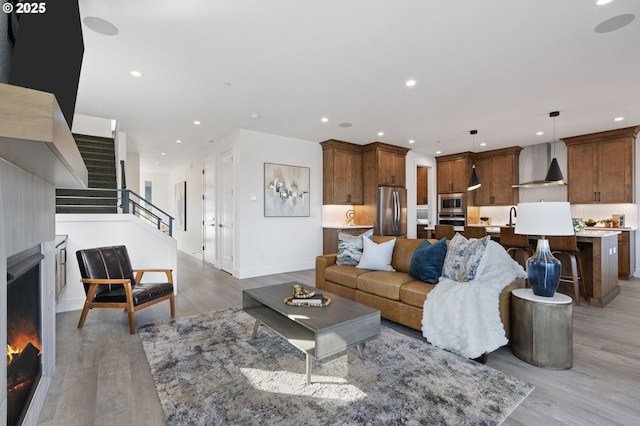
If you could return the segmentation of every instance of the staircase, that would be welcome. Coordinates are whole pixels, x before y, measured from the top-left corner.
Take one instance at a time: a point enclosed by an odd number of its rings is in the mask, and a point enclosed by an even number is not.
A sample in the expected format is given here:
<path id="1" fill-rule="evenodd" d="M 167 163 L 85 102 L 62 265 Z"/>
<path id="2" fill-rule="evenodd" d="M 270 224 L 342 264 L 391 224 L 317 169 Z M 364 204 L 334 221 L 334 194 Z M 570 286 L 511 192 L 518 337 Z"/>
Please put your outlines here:
<path id="1" fill-rule="evenodd" d="M 101 137 L 73 134 L 75 140 L 88 171 L 88 188 L 102 189 L 102 191 L 63 189 L 56 189 L 56 213 L 117 213 L 118 196 L 116 191 L 117 185 L 116 172 L 115 149 L 114 139 Z M 115 189 L 109 192 L 108 189 Z"/>

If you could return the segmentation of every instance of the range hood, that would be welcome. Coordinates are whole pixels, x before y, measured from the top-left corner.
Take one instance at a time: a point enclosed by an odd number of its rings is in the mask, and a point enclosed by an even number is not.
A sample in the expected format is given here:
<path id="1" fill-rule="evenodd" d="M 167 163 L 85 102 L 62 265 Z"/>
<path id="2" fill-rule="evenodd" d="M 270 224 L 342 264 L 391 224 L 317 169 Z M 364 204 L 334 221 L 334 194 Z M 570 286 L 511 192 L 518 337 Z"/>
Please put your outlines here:
<path id="1" fill-rule="evenodd" d="M 44 92 L 6 84 L 0 84 L 0 157 L 27 172 L 57 187 L 74 188 L 88 188 L 88 171 L 54 95 Z"/>
<path id="2" fill-rule="evenodd" d="M 551 187 L 566 186 L 565 180 L 544 180 L 552 160 L 551 155 L 551 143 L 543 143 L 524 148 L 520 156 L 521 163 L 520 168 L 521 172 L 520 177 L 525 177 L 524 182 L 517 184 L 511 186 L 514 188 L 532 188 Z"/>

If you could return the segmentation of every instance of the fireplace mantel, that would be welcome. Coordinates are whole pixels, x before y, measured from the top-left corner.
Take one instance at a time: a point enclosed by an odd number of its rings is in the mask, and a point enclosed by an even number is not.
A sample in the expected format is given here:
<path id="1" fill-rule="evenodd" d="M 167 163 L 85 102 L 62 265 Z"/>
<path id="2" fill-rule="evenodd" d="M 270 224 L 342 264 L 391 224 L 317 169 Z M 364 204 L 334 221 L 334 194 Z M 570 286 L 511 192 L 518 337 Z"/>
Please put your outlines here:
<path id="1" fill-rule="evenodd" d="M 0 145 L 0 157 L 33 175 L 57 187 L 74 188 L 86 188 L 88 181 L 87 169 L 54 95 L 44 92 L 0 83 Z"/>

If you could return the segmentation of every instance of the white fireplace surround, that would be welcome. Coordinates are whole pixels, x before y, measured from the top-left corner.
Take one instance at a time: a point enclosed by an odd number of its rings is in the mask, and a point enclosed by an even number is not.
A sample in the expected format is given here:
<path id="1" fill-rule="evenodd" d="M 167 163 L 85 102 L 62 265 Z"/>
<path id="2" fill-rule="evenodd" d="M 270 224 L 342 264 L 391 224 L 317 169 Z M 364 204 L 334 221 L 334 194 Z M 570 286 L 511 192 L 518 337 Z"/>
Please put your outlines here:
<path id="1" fill-rule="evenodd" d="M 55 366 L 56 339 L 55 298 L 55 186 L 87 187 L 87 170 L 54 96 L 50 94 L 0 83 L 0 177 L 0 347 L 6 348 L 7 332 L 7 258 L 39 245 L 44 258 L 41 263 L 42 376 L 23 421 L 25 425 L 36 424 Z M 5 424 L 7 419 L 6 360 L 0 371 L 0 424 Z"/>

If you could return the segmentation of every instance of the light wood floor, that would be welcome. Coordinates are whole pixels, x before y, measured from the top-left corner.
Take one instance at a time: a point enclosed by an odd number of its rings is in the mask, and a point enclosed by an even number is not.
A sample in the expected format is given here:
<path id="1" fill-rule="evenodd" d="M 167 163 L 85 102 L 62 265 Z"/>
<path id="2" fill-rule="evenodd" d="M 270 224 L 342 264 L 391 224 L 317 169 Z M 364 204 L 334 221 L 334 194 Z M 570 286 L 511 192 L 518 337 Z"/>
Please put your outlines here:
<path id="1" fill-rule="evenodd" d="M 536 385 L 535 389 L 503 424 L 508 425 L 615 425 L 640 425 L 640 281 L 620 281 L 622 293 L 604 310 L 583 304 L 574 308 L 574 364 L 571 370 L 546 370 L 526 364 L 513 356 L 508 348 L 502 348 L 490 354 L 487 365 Z M 164 417 L 138 335 L 129 335 L 126 315 L 120 310 L 93 309 L 89 314 L 83 330 L 76 329 L 79 311 L 57 314 L 57 367 L 38 424 L 43 425 L 163 425 Z M 251 279 L 239 280 L 183 253 L 179 253 L 179 293 L 176 300 L 176 317 L 183 317 L 241 304 L 242 289 L 293 281 L 314 285 L 314 271 L 310 270 Z M 136 325 L 169 319 L 169 303 L 163 303 L 136 313 Z M 388 325 L 419 338 L 421 333 L 384 321 Z"/>

